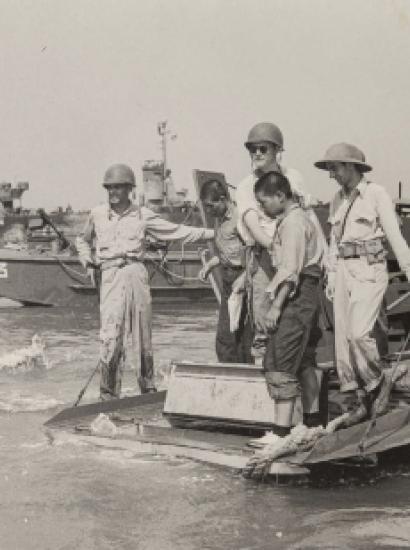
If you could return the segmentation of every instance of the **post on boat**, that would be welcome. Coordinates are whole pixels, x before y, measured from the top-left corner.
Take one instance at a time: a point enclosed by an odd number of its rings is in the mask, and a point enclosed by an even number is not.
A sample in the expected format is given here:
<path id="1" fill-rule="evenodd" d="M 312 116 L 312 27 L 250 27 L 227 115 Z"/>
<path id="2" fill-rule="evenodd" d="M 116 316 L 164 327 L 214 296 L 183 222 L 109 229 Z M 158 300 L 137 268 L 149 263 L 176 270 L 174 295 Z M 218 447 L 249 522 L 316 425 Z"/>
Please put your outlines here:
<path id="1" fill-rule="evenodd" d="M 162 121 L 157 124 L 158 133 L 161 137 L 162 162 L 162 166 L 163 200 L 163 206 L 168 206 L 168 196 L 169 192 L 168 185 L 168 174 L 170 171 L 167 166 L 167 136 L 171 134 L 171 140 L 172 139 L 176 139 L 176 134 L 172 134 L 170 130 L 167 127 L 167 121 Z"/>

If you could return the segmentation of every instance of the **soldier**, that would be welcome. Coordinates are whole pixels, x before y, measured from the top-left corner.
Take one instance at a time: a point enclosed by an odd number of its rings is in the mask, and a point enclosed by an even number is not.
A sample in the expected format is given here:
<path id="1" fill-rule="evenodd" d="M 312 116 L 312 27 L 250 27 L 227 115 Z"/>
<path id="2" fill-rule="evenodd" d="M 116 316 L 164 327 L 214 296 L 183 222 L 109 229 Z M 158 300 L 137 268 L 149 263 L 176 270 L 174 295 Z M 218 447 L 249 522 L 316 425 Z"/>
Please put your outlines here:
<path id="1" fill-rule="evenodd" d="M 351 424 L 364 420 L 370 414 L 382 414 L 387 409 L 390 384 L 382 370 L 376 342 L 372 332 L 380 311 L 384 294 L 388 285 L 386 237 L 408 279 L 410 275 L 410 250 L 401 234 L 391 199 L 383 187 L 368 180 L 364 175 L 373 169 L 366 161 L 364 153 L 352 144 L 340 143 L 330 146 L 323 158 L 315 163 L 316 168 L 329 171 L 330 178 L 335 179 L 341 188 L 336 194 L 330 206 L 331 239 L 327 264 L 327 295 L 334 305 L 336 363 L 341 392 L 348 392 L 355 407 L 351 415 Z"/>
<path id="2" fill-rule="evenodd" d="M 259 206 L 254 193 L 254 185 L 258 178 L 268 171 L 278 171 L 286 176 L 291 186 L 294 196 L 303 207 L 308 207 L 311 200 L 309 195 L 302 188 L 302 177 L 296 170 L 281 166 L 279 159 L 284 146 L 282 131 L 273 123 L 264 122 L 257 124 L 251 128 L 245 146 L 248 150 L 251 158 L 252 173 L 239 183 L 235 197 L 238 209 L 238 229 L 244 241 L 253 250 L 248 256 L 248 270 L 251 263 L 252 295 L 252 304 L 254 323 L 258 324 L 259 319 L 263 319 L 266 312 L 265 289 L 273 274 L 272 262 L 268 252 L 271 246 L 272 238 L 275 232 L 276 224 L 275 220 L 268 217 Z M 258 333 L 255 340 L 256 346 L 261 342 L 263 347 L 264 335 Z M 259 355 L 256 348 L 254 354 L 263 356 L 263 349 Z M 313 214 L 317 224 L 319 228 L 317 217 Z"/>
<path id="3" fill-rule="evenodd" d="M 321 237 L 322 247 L 326 246 L 325 239 L 316 215 L 309 207 L 312 199 L 302 188 L 302 177 L 298 171 L 281 165 L 280 158 L 284 144 L 282 132 L 275 124 L 268 122 L 262 122 L 253 126 L 249 132 L 245 146 L 249 152 L 252 170 L 251 174 L 239 183 L 236 193 L 236 200 L 238 211 L 238 230 L 247 246 L 246 259 L 246 266 L 248 278 L 248 287 L 250 291 L 250 303 L 255 331 L 253 353 L 258 363 L 263 358 L 266 350 L 267 334 L 259 328 L 264 325 L 264 319 L 269 307 L 265 291 L 268 284 L 273 277 L 277 266 L 275 257 L 269 252 L 276 229 L 276 220 L 269 216 L 261 209 L 255 196 L 254 187 L 259 177 L 270 171 L 276 171 L 283 174 L 289 182 L 294 199 L 306 210 Z M 302 376 L 302 383 L 306 387 L 304 405 L 305 418 L 306 422 L 313 425 L 319 423 L 319 412 L 318 386 L 314 369 L 316 362 L 315 347 L 309 347 L 304 359 L 310 361 L 311 367 L 303 369 Z"/>
<path id="4" fill-rule="evenodd" d="M 109 167 L 105 174 L 103 184 L 108 193 L 108 204 L 98 206 L 91 211 L 89 218 L 83 231 L 77 239 L 77 247 L 81 262 L 91 274 L 97 265 L 101 271 L 100 308 L 101 329 L 100 334 L 100 368 L 101 372 L 100 395 L 102 400 L 120 397 L 121 377 L 124 364 L 127 359 L 135 367 L 141 392 L 156 391 L 153 380 L 154 374 L 151 335 L 151 300 L 148 274 L 143 262 L 145 250 L 145 238 L 146 234 L 165 241 L 182 240 L 189 242 L 211 239 L 214 235 L 214 230 L 178 225 L 165 220 L 147 208 L 138 206 L 132 203 L 129 197 L 135 185 L 135 177 L 132 169 L 122 163 Z"/>

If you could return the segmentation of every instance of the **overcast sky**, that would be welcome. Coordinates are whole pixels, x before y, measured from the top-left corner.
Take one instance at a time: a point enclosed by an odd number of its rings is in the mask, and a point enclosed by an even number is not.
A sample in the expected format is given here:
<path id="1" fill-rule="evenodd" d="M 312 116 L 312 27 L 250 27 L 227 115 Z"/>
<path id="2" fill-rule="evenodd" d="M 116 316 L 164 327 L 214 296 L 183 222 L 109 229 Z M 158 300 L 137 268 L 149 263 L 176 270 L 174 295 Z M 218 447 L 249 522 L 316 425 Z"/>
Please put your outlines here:
<path id="1" fill-rule="evenodd" d="M 0 74 L 1 90 L 0 181 L 30 181 L 24 205 L 49 208 L 70 203 L 76 208 L 89 208 L 104 198 L 101 182 L 106 167 L 115 162 L 130 163 L 140 181 L 143 160 L 161 157 L 156 123 L 165 119 L 178 138 L 168 144 L 169 160 L 177 187 L 192 187 L 192 169 L 197 168 L 224 172 L 228 181 L 234 185 L 249 172 L 249 159 L 243 145 L 249 128 L 258 121 L 273 121 L 282 128 L 285 139 L 285 163 L 303 173 L 308 190 L 321 200 L 328 200 L 337 186 L 312 166 L 331 143 L 349 140 L 365 151 L 368 162 L 374 166 L 373 179 L 385 185 L 393 197 L 397 195 L 399 179 L 404 182 L 404 190 L 410 197 L 410 1 L 401 0 L 0 0 Z"/>

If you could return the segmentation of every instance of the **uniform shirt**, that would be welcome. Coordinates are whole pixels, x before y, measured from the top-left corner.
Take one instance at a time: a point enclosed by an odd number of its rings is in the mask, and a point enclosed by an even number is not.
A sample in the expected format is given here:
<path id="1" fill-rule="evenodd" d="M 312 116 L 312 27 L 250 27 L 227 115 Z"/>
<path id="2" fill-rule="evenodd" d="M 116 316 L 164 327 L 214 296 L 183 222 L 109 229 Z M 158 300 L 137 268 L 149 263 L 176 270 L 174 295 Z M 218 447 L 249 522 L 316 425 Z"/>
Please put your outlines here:
<path id="1" fill-rule="evenodd" d="M 271 282 L 267 286 L 266 290 L 273 298 L 281 285 L 286 282 L 292 285 L 292 295 L 298 287 L 300 275 L 305 274 L 320 277 L 322 257 L 324 253 L 323 238 L 307 212 L 297 204 L 292 204 L 286 213 L 276 218 L 277 226 L 272 245 L 273 254 L 277 262 L 277 271 Z"/>
<path id="2" fill-rule="evenodd" d="M 155 238 L 167 241 L 182 239 L 185 243 L 199 240 L 212 239 L 214 235 L 214 230 L 187 226 L 173 223 L 164 219 L 149 209 L 132 204 L 124 213 L 118 214 L 107 205 L 99 205 L 91 211 L 87 222 L 83 230 L 77 238 L 76 243 L 81 262 L 85 265 L 88 261 L 98 263 L 108 260 L 127 257 L 134 259 L 143 259 L 145 251 L 145 235 L 149 234 Z M 95 257 L 93 259 L 91 245 L 95 242 Z"/>
<path id="3" fill-rule="evenodd" d="M 244 247 L 243 241 L 242 241 L 237 228 L 238 220 L 238 215 L 237 208 L 234 203 L 229 203 L 226 212 L 221 220 L 215 219 L 215 245 L 222 265 L 238 267 L 242 265 L 242 258 Z"/>
<path id="4" fill-rule="evenodd" d="M 238 230 L 241 236 L 247 245 L 252 245 L 256 243 L 243 221 L 246 213 L 251 210 L 255 210 L 258 213 L 260 226 L 266 232 L 269 237 L 273 236 L 275 232 L 276 221 L 266 216 L 258 204 L 254 191 L 255 182 L 259 179 L 256 175 L 252 173 L 240 182 L 236 191 L 235 198 L 238 210 Z M 295 197 L 301 202 L 304 207 L 309 207 L 311 202 L 311 196 L 304 191 L 302 177 L 299 172 L 293 169 L 282 167 L 282 173 L 288 179 Z"/>
<path id="5" fill-rule="evenodd" d="M 378 238 L 387 238 L 400 265 L 401 269 L 407 273 L 410 273 L 410 250 L 401 233 L 392 201 L 386 190 L 381 186 L 363 178 L 349 197 L 341 189 L 337 192 L 330 206 L 329 219 L 331 226 L 331 236 L 329 254 L 327 263 L 329 271 L 335 271 L 338 253 L 338 244 L 347 243 L 361 243 Z M 348 208 L 354 197 L 356 197 L 347 216 L 343 234 L 343 224 Z"/>

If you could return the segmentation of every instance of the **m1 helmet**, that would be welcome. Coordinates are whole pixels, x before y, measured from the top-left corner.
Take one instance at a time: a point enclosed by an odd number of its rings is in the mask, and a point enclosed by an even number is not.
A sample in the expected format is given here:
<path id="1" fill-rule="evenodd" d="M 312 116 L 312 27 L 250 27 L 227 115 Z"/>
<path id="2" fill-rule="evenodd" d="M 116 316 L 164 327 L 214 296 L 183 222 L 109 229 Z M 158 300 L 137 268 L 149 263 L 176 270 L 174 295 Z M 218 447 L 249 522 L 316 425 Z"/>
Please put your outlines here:
<path id="1" fill-rule="evenodd" d="M 253 126 L 249 132 L 247 141 L 245 143 L 245 147 L 249 149 L 249 146 L 256 143 L 267 142 L 273 143 L 281 149 L 283 149 L 283 135 L 279 127 L 272 123 L 268 122 L 262 122 Z"/>
<path id="2" fill-rule="evenodd" d="M 104 176 L 103 185 L 104 187 L 114 185 L 122 185 L 126 184 L 136 187 L 135 179 L 134 171 L 128 166 L 124 164 L 114 164 L 107 169 Z"/>

